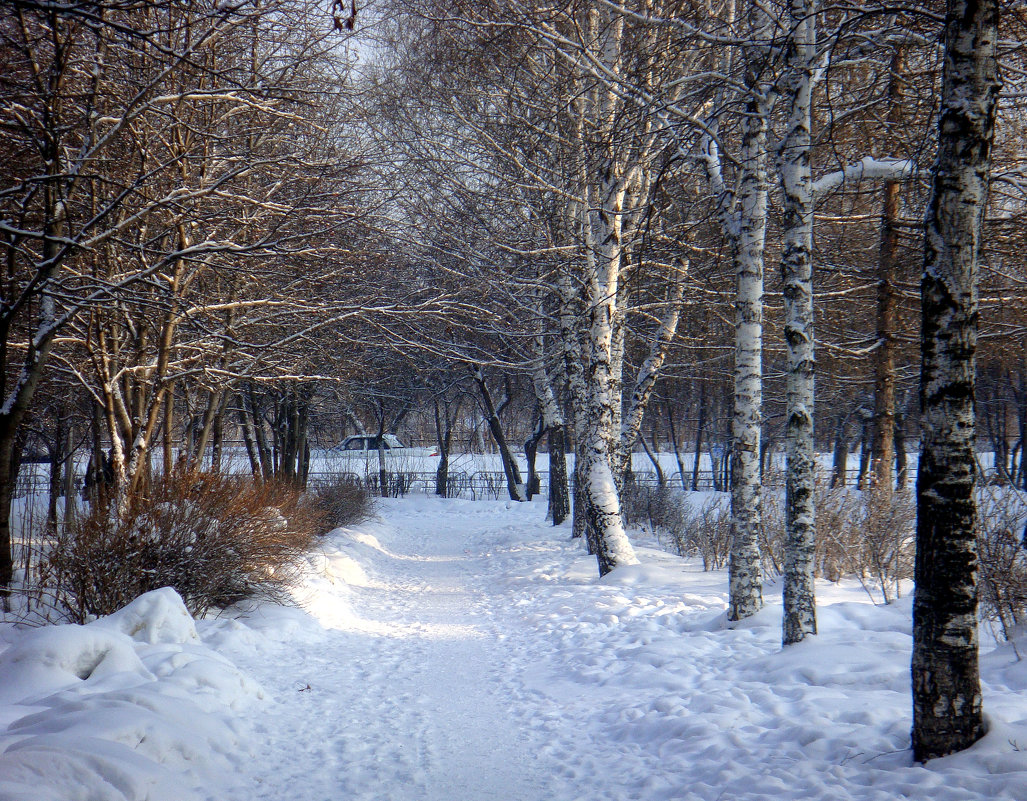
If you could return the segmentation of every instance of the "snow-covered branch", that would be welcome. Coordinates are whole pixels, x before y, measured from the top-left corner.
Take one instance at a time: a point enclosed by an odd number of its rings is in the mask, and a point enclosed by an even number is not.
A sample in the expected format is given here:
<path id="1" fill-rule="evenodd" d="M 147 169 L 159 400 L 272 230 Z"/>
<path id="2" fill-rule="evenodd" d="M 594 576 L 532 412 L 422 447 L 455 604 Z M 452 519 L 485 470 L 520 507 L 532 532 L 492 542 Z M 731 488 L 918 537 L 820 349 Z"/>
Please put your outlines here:
<path id="1" fill-rule="evenodd" d="M 881 159 L 868 156 L 850 165 L 822 176 L 813 182 L 812 189 L 814 197 L 819 197 L 848 183 L 857 183 L 867 180 L 898 181 L 908 180 L 915 174 L 917 166 L 914 161 L 907 159 Z"/>

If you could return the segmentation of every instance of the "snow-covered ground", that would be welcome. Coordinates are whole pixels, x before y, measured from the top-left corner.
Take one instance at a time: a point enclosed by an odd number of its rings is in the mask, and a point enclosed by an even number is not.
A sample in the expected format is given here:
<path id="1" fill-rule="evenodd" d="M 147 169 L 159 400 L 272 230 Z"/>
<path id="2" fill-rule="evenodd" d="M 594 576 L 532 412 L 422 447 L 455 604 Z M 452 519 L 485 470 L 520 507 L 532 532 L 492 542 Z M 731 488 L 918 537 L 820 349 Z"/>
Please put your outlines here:
<path id="1" fill-rule="evenodd" d="M 594 561 L 543 520 L 544 505 L 413 498 L 382 502 L 383 521 L 333 533 L 312 561 L 309 579 L 296 592 L 302 608 L 262 606 L 191 625 L 172 592 L 150 593 L 116 616 L 87 626 L 26 630 L 0 626 L 0 795 L 2 801 L 184 801 L 188 799 L 295 801 L 544 801 L 778 799 L 966 801 L 1027 798 L 1027 666 L 1012 645 L 988 645 L 982 661 L 990 734 L 968 752 L 917 767 L 910 762 L 909 601 L 875 608 L 857 586 L 820 585 L 820 636 L 782 652 L 778 603 L 735 630 L 724 625 L 724 576 L 654 549 L 639 548 L 641 564 L 596 581 Z"/>

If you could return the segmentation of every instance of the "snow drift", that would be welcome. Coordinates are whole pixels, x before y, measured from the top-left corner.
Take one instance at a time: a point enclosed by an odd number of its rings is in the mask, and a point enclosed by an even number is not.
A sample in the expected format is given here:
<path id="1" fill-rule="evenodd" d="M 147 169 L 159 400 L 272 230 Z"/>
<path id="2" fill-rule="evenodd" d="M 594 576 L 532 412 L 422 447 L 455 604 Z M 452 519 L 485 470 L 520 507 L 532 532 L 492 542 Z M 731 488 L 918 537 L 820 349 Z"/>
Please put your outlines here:
<path id="1" fill-rule="evenodd" d="M 15 643 L 0 654 L 0 726 L 6 729 L 0 737 L 0 800 L 13 801 L 185 801 L 207 797 L 212 788 L 223 786 L 247 751 L 231 717 L 261 695 L 260 688 L 225 659 L 202 644 L 192 619 L 175 590 L 166 588 L 143 595 L 117 613 L 84 626 L 62 625 L 20 632 L 4 631 Z"/>

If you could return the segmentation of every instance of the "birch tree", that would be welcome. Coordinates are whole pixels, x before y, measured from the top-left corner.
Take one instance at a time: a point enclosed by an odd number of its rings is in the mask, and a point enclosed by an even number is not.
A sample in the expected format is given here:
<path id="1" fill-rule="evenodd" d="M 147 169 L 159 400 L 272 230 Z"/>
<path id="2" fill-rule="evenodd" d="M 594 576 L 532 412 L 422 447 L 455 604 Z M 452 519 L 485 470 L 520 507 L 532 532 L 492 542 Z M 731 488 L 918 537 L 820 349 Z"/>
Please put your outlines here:
<path id="1" fill-rule="evenodd" d="M 917 486 L 917 526 L 912 667 L 914 719 L 912 737 L 914 758 L 923 761 L 966 748 L 984 734 L 978 661 L 976 524 L 974 444 L 975 424 L 975 355 L 977 340 L 977 285 L 981 227 L 988 193 L 991 152 L 999 84 L 998 63 L 999 3 L 995 0 L 948 0 L 945 21 L 945 47 L 937 160 L 932 171 L 932 192 L 926 219 L 926 237 L 922 283 L 921 448 Z"/>
<path id="2" fill-rule="evenodd" d="M 816 633 L 813 580 L 815 523 L 814 518 L 815 447 L 814 436 L 814 353 L 812 259 L 813 193 L 811 170 L 811 120 L 817 8 L 814 0 L 791 0 L 785 20 L 789 30 L 784 48 L 784 71 L 780 84 L 787 103 L 785 127 L 777 156 L 784 211 L 781 265 L 784 302 L 784 334 L 787 351 L 786 414 L 787 463 L 785 513 L 786 546 L 784 572 L 784 604 L 783 641 L 786 645 L 801 641 L 807 635 Z"/>

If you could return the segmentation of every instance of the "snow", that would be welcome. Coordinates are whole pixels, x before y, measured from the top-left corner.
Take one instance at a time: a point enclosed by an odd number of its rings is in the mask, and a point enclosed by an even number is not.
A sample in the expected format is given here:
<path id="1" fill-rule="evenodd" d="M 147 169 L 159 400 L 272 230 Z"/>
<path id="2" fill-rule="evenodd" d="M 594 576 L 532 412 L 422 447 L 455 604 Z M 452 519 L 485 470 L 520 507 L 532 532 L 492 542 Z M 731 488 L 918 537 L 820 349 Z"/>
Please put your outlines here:
<path id="1" fill-rule="evenodd" d="M 20 631 L 5 627 L 1 634 L 12 644 L 0 653 L 0 728 L 0 799 L 32 801 L 185 801 L 208 798 L 211 788 L 230 788 L 236 771 L 249 750 L 235 716 L 262 695 L 258 686 L 223 657 L 203 645 L 179 596 L 166 588 L 142 596 L 112 616 L 84 626 L 66 625 Z"/>
<path id="2" fill-rule="evenodd" d="M 626 799 L 828 799 L 832 801 L 1020 799 L 1027 796 L 1027 663 L 1019 660 L 1025 643 L 998 645 L 988 636 L 981 662 L 989 735 L 965 753 L 915 766 L 909 750 L 910 602 L 875 607 L 857 583 L 818 584 L 820 635 L 784 650 L 780 646 L 780 600 L 733 628 L 726 622 L 726 577 L 636 540 L 639 562 L 597 580 L 595 560 L 544 519 L 545 504 L 414 498 L 382 501 L 382 520 L 328 535 L 296 594 L 297 606 L 256 605 L 193 623 L 172 590 L 147 594 L 115 615 L 85 625 L 33 629 L 0 625 L 0 797 L 3 801 L 156 800 L 372 801 L 598 801 Z"/>

